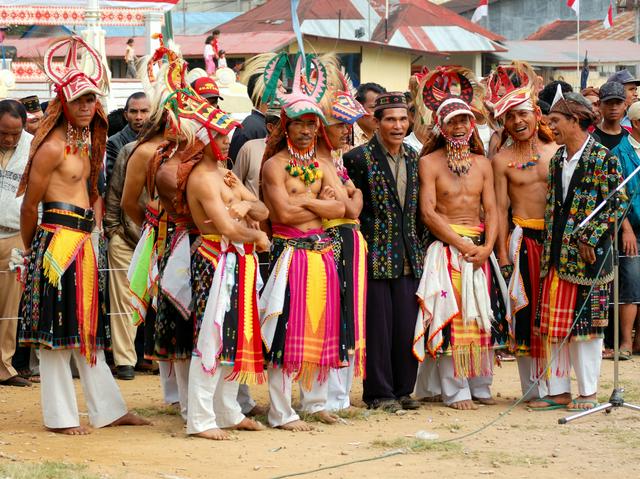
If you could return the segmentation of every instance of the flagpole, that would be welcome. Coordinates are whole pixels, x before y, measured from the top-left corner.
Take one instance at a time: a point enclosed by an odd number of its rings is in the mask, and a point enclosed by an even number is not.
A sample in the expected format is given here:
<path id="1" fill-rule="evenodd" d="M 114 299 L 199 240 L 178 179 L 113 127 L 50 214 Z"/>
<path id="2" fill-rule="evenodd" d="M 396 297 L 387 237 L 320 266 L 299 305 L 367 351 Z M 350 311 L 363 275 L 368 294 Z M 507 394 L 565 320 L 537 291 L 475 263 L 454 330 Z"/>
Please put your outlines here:
<path id="1" fill-rule="evenodd" d="M 580 52 L 581 54 L 580 47 L 580 10 L 578 7 L 577 16 L 577 46 L 576 67 L 576 71 L 578 82 L 580 78 Z"/>

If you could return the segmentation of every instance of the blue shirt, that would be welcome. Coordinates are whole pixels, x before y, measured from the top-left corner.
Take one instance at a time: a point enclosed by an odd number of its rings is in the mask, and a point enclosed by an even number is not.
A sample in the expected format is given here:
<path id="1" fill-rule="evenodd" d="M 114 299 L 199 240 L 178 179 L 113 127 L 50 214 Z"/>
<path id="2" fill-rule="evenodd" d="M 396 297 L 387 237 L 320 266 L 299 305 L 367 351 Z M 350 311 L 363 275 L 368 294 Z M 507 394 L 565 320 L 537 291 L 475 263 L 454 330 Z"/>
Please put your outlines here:
<path id="1" fill-rule="evenodd" d="M 640 158 L 631 142 L 634 142 L 640 150 L 640 143 L 636 142 L 629 134 L 622 139 L 617 147 L 611 152 L 619 158 L 622 169 L 622 173 L 625 178 L 633 172 L 640 164 Z M 635 230 L 640 229 L 640 173 L 633 177 L 626 186 L 626 190 L 631 206 L 627 217 Z"/>

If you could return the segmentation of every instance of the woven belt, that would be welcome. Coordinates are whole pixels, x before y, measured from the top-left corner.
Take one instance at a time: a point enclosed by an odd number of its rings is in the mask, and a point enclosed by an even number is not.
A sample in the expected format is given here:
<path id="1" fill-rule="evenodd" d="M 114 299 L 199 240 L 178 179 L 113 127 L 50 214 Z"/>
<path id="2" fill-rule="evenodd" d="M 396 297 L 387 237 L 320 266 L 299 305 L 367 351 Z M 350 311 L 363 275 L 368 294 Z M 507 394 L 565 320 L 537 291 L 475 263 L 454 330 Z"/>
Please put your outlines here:
<path id="1" fill-rule="evenodd" d="M 331 246 L 331 243 L 329 239 L 322 235 L 313 235 L 305 238 L 283 238 L 275 236 L 273 238 L 274 243 L 283 244 L 298 249 L 302 249 L 314 251 L 322 251 Z"/>

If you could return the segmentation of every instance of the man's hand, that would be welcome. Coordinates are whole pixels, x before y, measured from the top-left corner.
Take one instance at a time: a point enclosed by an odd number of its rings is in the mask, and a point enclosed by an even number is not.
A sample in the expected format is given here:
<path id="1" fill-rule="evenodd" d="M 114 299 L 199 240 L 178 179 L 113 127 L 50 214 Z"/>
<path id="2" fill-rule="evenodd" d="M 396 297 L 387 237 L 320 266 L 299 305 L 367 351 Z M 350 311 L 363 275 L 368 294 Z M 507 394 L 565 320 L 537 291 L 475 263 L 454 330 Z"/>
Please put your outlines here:
<path id="1" fill-rule="evenodd" d="M 270 247 L 270 242 L 266 233 L 262 232 L 261 231 L 259 238 L 255 243 L 257 251 L 260 252 L 265 252 L 269 251 Z"/>
<path id="2" fill-rule="evenodd" d="M 242 201 L 232 204 L 229 208 L 229 213 L 232 218 L 236 220 L 239 220 L 245 217 L 251 208 L 251 204 L 246 201 Z"/>
<path id="3" fill-rule="evenodd" d="M 636 236 L 631 228 L 625 229 L 623 227 L 622 236 L 622 247 L 623 251 L 626 256 L 637 256 L 638 252 Z"/>
<path id="4" fill-rule="evenodd" d="M 478 269 L 480 267 L 484 265 L 491 253 L 492 249 L 486 246 L 476 247 L 476 250 L 465 258 L 469 262 L 474 263 L 474 269 Z"/>
<path id="5" fill-rule="evenodd" d="M 224 182 L 227 186 L 231 188 L 236 185 L 238 181 L 237 177 L 234 175 L 232 171 L 228 171 L 225 175 L 224 178 Z"/>
<path id="6" fill-rule="evenodd" d="M 594 248 L 586 244 L 579 242 L 579 252 L 580 256 L 586 263 L 590 264 L 594 264 L 596 260 L 596 257 Z"/>
<path id="7" fill-rule="evenodd" d="M 324 200 L 335 200 L 336 198 L 335 190 L 330 186 L 325 186 L 321 191 L 319 195 L 319 199 Z"/>

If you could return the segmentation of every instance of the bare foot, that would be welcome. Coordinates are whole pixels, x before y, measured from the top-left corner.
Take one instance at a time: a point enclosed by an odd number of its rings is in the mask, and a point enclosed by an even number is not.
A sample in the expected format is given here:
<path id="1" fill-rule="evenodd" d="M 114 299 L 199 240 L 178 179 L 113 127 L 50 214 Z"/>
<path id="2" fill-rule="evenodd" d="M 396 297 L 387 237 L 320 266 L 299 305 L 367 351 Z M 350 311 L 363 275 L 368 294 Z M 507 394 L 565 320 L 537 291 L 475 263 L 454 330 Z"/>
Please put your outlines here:
<path id="1" fill-rule="evenodd" d="M 277 427 L 281 429 L 294 432 L 303 432 L 312 431 L 313 427 L 305 422 L 301 420 L 296 420 Z"/>
<path id="2" fill-rule="evenodd" d="M 257 404 L 245 415 L 248 417 L 254 417 L 256 416 L 267 415 L 269 408 L 265 406 L 261 406 Z"/>
<path id="3" fill-rule="evenodd" d="M 448 406 L 454 409 L 461 410 L 477 410 L 478 406 L 471 400 L 465 400 L 461 401 L 458 401 L 451 404 Z"/>
<path id="4" fill-rule="evenodd" d="M 197 437 L 213 440 L 226 440 L 230 439 L 230 434 L 225 431 L 221 429 L 217 428 L 213 428 L 208 430 L 207 430 L 200 433 L 192 434 L 192 436 Z"/>
<path id="5" fill-rule="evenodd" d="M 267 428 L 261 423 L 251 418 L 245 417 L 241 422 L 234 426 L 226 429 L 235 430 L 257 431 L 261 431 Z"/>
<path id="6" fill-rule="evenodd" d="M 334 424 L 338 422 L 339 416 L 330 412 L 325 410 L 322 410 L 312 414 L 313 417 L 326 424 Z"/>
<path id="7" fill-rule="evenodd" d="M 87 435 L 91 433 L 91 429 L 84 426 L 77 426 L 79 427 L 61 428 L 47 428 L 49 431 L 60 434 L 69 435 Z"/>
<path id="8" fill-rule="evenodd" d="M 595 393 L 594 395 L 587 396 L 579 396 L 572 400 L 567 406 L 567 410 L 577 411 L 586 410 L 592 409 L 598 405 Z"/>
<path id="9" fill-rule="evenodd" d="M 480 398 L 472 397 L 472 400 L 477 402 L 483 405 L 496 405 L 497 401 L 492 397 L 486 398 Z"/>
<path id="10" fill-rule="evenodd" d="M 528 407 L 534 410 L 551 410 L 560 408 L 567 405 L 571 402 L 571 397 L 570 393 L 560 394 L 561 395 L 546 396 L 545 398 L 532 400 L 528 403 Z"/>
<path id="11" fill-rule="evenodd" d="M 133 426 L 137 426 L 150 425 L 151 422 L 134 414 L 128 411 L 125 415 L 110 424 L 110 426 L 127 426 L 125 425 Z"/>

